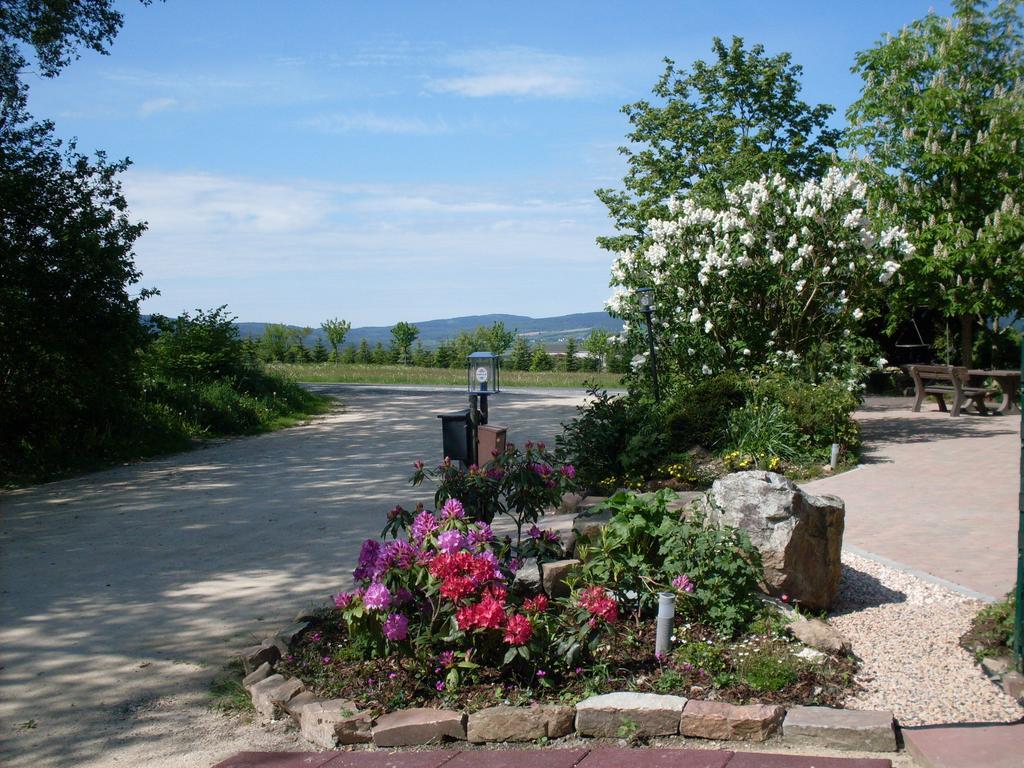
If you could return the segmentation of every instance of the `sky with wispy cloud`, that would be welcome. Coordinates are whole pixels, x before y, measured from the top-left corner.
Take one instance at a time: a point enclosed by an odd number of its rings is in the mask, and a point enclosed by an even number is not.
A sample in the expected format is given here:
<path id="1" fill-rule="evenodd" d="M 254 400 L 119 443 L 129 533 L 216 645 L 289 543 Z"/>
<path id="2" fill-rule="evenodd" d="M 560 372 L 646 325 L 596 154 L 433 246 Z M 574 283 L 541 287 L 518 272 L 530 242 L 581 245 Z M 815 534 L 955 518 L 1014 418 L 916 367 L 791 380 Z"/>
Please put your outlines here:
<path id="1" fill-rule="evenodd" d="M 518 2 L 513 3 L 323 0 L 270 3 L 253 0 L 172 0 L 147 7 L 125 0 L 125 26 L 107 57 L 86 53 L 56 80 L 30 80 L 32 110 L 85 150 L 101 149 L 134 162 L 122 179 L 133 215 L 150 226 L 135 248 L 144 286 L 161 290 L 143 309 L 166 314 L 225 305 L 242 320 L 316 325 L 335 315 L 364 326 L 493 312 L 544 316 L 599 310 L 607 296 L 611 256 L 594 242 L 612 226 L 593 189 L 619 185 L 626 168 L 617 150 L 628 128 L 621 105 L 648 98 L 668 56 L 683 66 L 710 55 L 711 37 L 740 36 L 773 54 L 788 50 L 804 69 L 804 99 L 835 105 L 837 126 L 861 85 L 849 70 L 855 53 L 930 10 L 948 14 L 948 3 L 925 0 L 863 0 L 859 2 L 704 0 Z"/>

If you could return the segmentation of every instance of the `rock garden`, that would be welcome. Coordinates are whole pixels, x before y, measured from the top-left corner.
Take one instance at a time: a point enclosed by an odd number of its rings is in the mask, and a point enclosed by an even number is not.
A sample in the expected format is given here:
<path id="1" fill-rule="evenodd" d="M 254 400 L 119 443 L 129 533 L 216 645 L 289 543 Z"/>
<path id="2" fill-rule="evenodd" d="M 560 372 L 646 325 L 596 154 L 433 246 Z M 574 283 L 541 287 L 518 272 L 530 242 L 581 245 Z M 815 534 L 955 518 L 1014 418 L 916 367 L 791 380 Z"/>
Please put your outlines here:
<path id="1" fill-rule="evenodd" d="M 413 482 L 436 481 L 435 510 L 395 508 L 388 514 L 381 538 L 364 541 L 353 575 L 355 588 L 334 595 L 329 605 L 297 615 L 295 625 L 241 653 L 248 674 L 244 681 L 257 711 L 268 718 L 293 716 L 307 741 L 328 748 L 340 744 L 411 745 L 453 738 L 474 742 L 545 741 L 570 735 L 639 741 L 667 735 L 762 741 L 777 732 L 841 747 L 870 731 L 879 750 L 895 749 L 892 711 L 845 712 L 838 708 L 856 687 L 857 662 L 843 637 L 818 616 L 832 604 L 839 589 L 843 510 L 840 499 L 807 495 L 781 475 L 763 471 L 738 472 L 719 479 L 708 494 L 622 491 L 606 498 L 578 497 L 575 466 L 559 462 L 543 445 L 527 444 L 523 450 L 512 447 L 480 468 L 461 469 L 448 461 L 431 470 L 418 463 Z M 669 635 L 657 644 L 659 602 L 672 604 Z M 544 513 L 563 511 L 576 507 L 561 531 L 544 525 Z"/>

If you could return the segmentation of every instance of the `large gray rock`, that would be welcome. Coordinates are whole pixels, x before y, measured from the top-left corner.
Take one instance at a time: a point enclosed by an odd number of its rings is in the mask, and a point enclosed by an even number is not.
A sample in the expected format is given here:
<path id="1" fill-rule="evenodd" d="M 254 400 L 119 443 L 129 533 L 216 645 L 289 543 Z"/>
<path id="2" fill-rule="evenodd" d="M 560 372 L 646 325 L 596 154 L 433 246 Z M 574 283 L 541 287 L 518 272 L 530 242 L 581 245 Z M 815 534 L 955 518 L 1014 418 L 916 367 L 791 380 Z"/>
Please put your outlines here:
<path id="1" fill-rule="evenodd" d="M 849 641 L 836 629 L 826 622 L 816 618 L 808 619 L 799 616 L 788 626 L 794 637 L 804 644 L 812 648 L 832 653 L 843 654 L 848 653 L 851 647 Z"/>
<path id="2" fill-rule="evenodd" d="M 682 697 L 649 693 L 617 692 L 590 697 L 576 704 L 576 731 L 581 736 L 613 738 L 635 736 L 643 738 L 678 734 L 681 718 L 687 699 Z"/>
<path id="3" fill-rule="evenodd" d="M 541 569 L 536 558 L 527 558 L 523 562 L 520 568 L 515 572 L 513 582 L 513 590 L 520 594 L 535 595 L 542 591 L 542 586 Z"/>
<path id="4" fill-rule="evenodd" d="M 730 474 L 715 481 L 700 507 L 712 524 L 729 526 L 745 530 L 761 554 L 764 568 L 764 587 L 772 596 L 786 594 L 811 610 L 825 610 L 831 606 L 838 592 L 841 573 L 841 550 L 845 516 L 844 502 L 837 497 L 808 495 L 781 474 L 762 471 L 744 471 Z"/>
<path id="5" fill-rule="evenodd" d="M 575 573 L 581 562 L 577 559 L 560 560 L 541 564 L 541 572 L 543 588 L 547 595 L 553 598 L 569 596 L 570 590 L 566 580 Z"/>

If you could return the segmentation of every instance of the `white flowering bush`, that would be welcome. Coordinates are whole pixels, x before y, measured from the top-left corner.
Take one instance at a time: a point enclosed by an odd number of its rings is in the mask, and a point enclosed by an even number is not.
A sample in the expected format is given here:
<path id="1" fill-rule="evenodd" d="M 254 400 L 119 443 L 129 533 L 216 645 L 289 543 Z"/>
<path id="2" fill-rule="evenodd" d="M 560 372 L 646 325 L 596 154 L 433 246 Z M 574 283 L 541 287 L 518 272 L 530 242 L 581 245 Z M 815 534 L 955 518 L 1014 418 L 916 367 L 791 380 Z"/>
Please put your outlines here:
<path id="1" fill-rule="evenodd" d="M 834 168 L 820 180 L 794 184 L 775 174 L 728 191 L 724 208 L 703 208 L 689 200 L 669 202 L 672 219 L 649 221 L 649 238 L 641 250 L 619 254 L 612 267 L 613 294 L 606 304 L 610 312 L 625 319 L 628 342 L 642 349 L 645 327 L 634 291 L 646 285 L 655 289 L 655 332 L 662 365 L 689 377 L 732 371 L 784 370 L 815 380 L 823 378 L 851 378 L 868 346 L 863 336 L 864 324 L 883 311 L 885 291 L 898 274 L 902 259 L 914 252 L 905 232 L 898 228 L 882 229 L 872 224 L 865 183 Z"/>

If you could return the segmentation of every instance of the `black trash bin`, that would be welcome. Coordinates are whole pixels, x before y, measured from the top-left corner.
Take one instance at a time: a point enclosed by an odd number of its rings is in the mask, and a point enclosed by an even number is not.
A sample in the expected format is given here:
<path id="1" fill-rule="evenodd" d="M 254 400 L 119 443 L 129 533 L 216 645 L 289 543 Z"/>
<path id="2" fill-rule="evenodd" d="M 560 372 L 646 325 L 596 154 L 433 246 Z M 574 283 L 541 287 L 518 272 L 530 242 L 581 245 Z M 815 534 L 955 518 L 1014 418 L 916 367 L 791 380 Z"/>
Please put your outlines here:
<path id="1" fill-rule="evenodd" d="M 470 463 L 471 430 L 469 410 L 437 415 L 442 423 L 442 441 L 443 455 L 451 460 L 466 463 Z"/>

